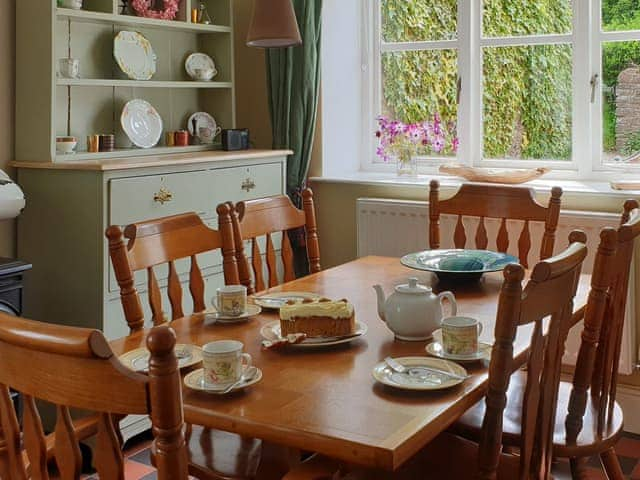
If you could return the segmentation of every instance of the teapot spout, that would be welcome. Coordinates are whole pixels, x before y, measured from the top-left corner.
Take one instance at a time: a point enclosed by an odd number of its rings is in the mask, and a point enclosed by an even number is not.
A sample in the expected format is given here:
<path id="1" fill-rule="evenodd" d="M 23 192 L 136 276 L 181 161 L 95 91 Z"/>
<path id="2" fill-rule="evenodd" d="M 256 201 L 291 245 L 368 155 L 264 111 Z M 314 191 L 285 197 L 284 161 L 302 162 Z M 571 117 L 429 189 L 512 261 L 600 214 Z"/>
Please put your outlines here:
<path id="1" fill-rule="evenodd" d="M 373 288 L 375 289 L 377 296 L 377 300 L 378 312 L 379 316 L 382 320 L 386 322 L 385 313 L 385 295 L 380 285 L 374 285 Z"/>

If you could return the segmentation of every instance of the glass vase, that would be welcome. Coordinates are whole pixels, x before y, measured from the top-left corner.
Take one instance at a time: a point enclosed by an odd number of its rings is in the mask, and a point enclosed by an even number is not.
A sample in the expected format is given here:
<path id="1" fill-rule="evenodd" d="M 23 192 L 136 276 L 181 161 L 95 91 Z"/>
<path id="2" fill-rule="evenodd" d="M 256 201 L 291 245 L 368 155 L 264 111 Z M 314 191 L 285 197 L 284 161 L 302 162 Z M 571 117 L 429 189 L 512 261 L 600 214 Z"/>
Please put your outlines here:
<path id="1" fill-rule="evenodd" d="M 417 157 L 413 155 L 411 151 L 405 151 L 396 156 L 396 171 L 398 176 L 404 176 L 417 177 Z"/>

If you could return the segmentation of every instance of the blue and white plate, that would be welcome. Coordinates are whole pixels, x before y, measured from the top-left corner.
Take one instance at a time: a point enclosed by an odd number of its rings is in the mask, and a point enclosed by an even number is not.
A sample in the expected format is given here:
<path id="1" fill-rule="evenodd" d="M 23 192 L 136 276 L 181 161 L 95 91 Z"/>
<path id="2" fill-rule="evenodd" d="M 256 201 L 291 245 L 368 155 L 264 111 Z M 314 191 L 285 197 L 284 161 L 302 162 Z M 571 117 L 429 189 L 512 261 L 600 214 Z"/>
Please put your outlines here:
<path id="1" fill-rule="evenodd" d="M 518 262 L 517 258 L 509 254 L 484 250 L 454 249 L 443 249 L 439 250 L 430 250 L 409 254 L 401 258 L 401 263 L 405 266 L 416 269 L 434 272 L 441 281 L 465 281 L 478 280 L 485 273 L 490 272 L 501 271 L 509 264 Z"/>

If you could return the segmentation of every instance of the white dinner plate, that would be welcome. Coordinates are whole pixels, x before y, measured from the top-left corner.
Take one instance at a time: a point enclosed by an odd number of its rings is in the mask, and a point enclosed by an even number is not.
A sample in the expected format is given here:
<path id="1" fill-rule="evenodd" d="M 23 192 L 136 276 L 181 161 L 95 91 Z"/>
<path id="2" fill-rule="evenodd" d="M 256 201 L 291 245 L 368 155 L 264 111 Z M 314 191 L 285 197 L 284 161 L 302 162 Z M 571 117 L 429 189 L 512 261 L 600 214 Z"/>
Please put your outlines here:
<path id="1" fill-rule="evenodd" d="M 150 80 L 156 72 L 156 55 L 149 40 L 139 33 L 131 31 L 120 31 L 116 36 L 114 40 L 114 57 L 119 67 L 130 79 L 137 80 Z"/>
<path id="2" fill-rule="evenodd" d="M 141 347 L 125 353 L 118 357 L 120 362 L 126 367 L 132 370 L 140 372 L 144 372 L 148 371 L 148 366 L 150 353 L 146 347 Z M 178 365 L 180 369 L 189 367 L 197 364 L 201 362 L 203 358 L 201 347 L 195 345 L 183 344 L 176 344 L 174 350 L 178 359 Z"/>
<path id="3" fill-rule="evenodd" d="M 346 336 L 334 337 L 319 337 L 307 338 L 299 343 L 289 345 L 296 348 L 315 348 L 324 347 L 348 343 L 366 334 L 368 328 L 366 324 L 361 322 L 356 321 L 354 333 Z M 265 324 L 261 329 L 261 334 L 264 339 L 271 341 L 275 341 L 281 339 L 281 335 L 280 320 Z"/>
<path id="4" fill-rule="evenodd" d="M 184 377 L 184 384 L 188 387 L 194 390 L 221 395 L 221 392 L 227 387 L 214 387 L 206 384 L 204 377 L 204 369 L 200 368 L 190 373 Z M 227 393 L 229 394 L 246 388 L 255 384 L 261 380 L 263 375 L 261 369 L 255 367 L 251 367 L 256 369 L 256 373 L 252 378 L 244 381 L 244 382 L 237 385 Z M 244 369 L 248 368 L 246 365 Z"/>
<path id="5" fill-rule="evenodd" d="M 257 305 L 247 304 L 246 311 L 240 315 L 234 316 L 225 315 L 216 311 L 215 306 L 209 309 L 204 312 L 206 319 L 212 319 L 219 323 L 231 324 L 235 323 L 239 323 L 247 321 L 253 316 L 257 315 L 263 311 L 261 307 Z"/>
<path id="6" fill-rule="evenodd" d="M 383 384 L 392 387 L 404 390 L 423 391 L 429 391 L 445 389 L 453 387 L 463 382 L 463 379 L 455 378 L 450 377 L 444 374 L 441 375 L 435 374 L 424 377 L 412 376 L 407 374 L 394 372 L 385 362 L 381 362 L 373 368 L 372 373 L 374 379 Z M 401 357 L 394 360 L 406 367 L 427 367 L 452 373 L 462 377 L 467 377 L 469 373 L 461 366 L 447 360 L 428 357 Z"/>
<path id="7" fill-rule="evenodd" d="M 141 99 L 134 99 L 125 104 L 121 116 L 121 124 L 124 131 L 133 144 L 141 148 L 150 148 L 156 146 L 161 137 L 163 129 L 163 124 L 162 119 L 154 107 L 146 101 Z"/>
<path id="8" fill-rule="evenodd" d="M 281 292 L 269 293 L 257 296 L 253 296 L 252 299 L 255 304 L 268 309 L 274 309 L 278 310 L 289 301 L 293 301 L 300 302 L 304 300 L 318 300 L 324 297 L 320 295 L 309 292 L 302 292 L 290 291 L 288 292 Z"/>

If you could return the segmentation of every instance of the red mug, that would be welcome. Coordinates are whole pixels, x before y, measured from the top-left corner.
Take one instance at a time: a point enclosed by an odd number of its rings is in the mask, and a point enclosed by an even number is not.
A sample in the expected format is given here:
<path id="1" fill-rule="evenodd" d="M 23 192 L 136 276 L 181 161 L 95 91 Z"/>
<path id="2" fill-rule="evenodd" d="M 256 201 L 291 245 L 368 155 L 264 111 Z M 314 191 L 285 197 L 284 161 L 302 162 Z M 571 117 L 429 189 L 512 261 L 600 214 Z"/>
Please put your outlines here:
<path id="1" fill-rule="evenodd" d="M 188 146 L 189 144 L 189 134 L 186 130 L 175 131 L 175 146 Z"/>

